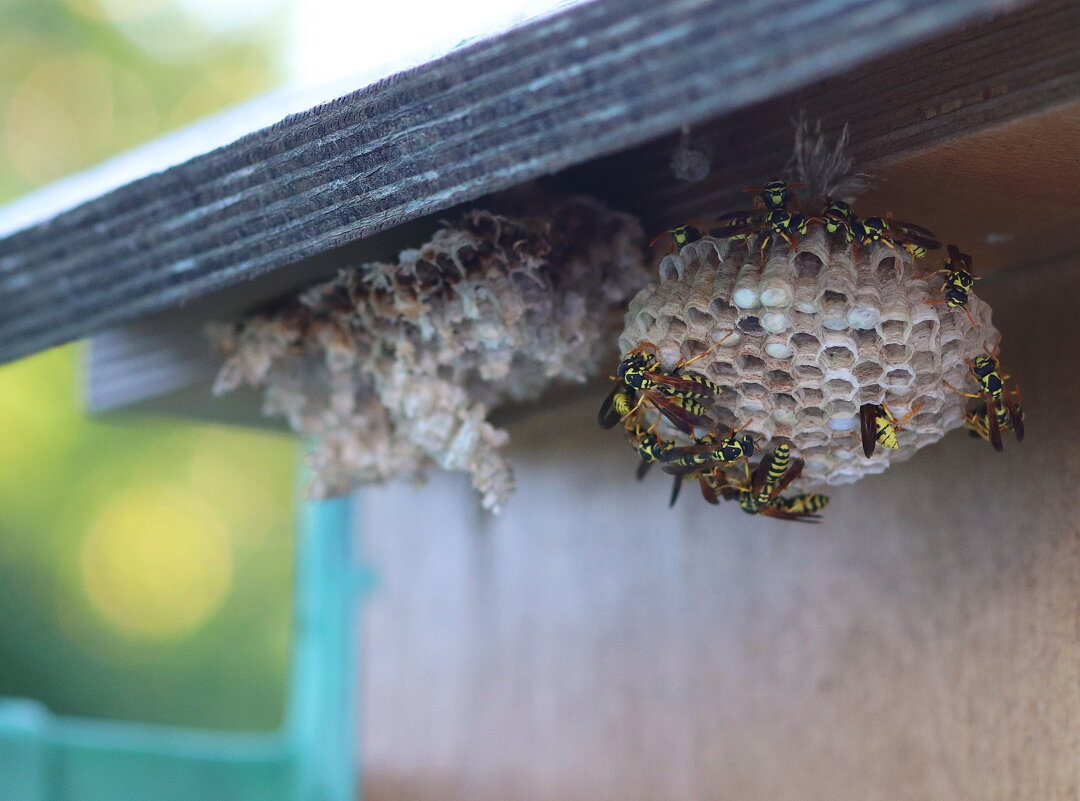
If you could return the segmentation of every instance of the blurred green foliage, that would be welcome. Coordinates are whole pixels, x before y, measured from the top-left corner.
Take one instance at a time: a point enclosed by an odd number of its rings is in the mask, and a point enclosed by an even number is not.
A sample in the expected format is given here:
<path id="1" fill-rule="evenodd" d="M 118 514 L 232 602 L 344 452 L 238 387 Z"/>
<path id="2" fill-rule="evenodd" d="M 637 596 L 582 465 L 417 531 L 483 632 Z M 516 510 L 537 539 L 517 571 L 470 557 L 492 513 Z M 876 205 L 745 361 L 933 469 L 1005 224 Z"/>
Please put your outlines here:
<path id="1" fill-rule="evenodd" d="M 270 728 L 280 723 L 287 662 L 296 451 L 295 442 L 283 436 L 161 421 L 88 421 L 81 412 L 77 376 L 78 346 L 66 346 L 0 368 L 0 695 L 38 698 L 60 713 L 226 728 Z M 207 25 L 186 5 L 160 0 L 5 0 L 0 6 L 0 203 L 173 129 L 273 86 L 276 19 L 260 20 L 222 32 Z"/>

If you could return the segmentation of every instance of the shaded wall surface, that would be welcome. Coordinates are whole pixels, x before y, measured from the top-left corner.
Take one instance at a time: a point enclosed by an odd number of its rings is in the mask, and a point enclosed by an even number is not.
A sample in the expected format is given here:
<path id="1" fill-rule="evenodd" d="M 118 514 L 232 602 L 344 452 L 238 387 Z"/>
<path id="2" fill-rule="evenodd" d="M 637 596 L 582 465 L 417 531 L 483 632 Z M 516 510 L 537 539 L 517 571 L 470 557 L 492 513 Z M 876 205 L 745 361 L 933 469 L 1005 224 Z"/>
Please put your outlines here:
<path id="1" fill-rule="evenodd" d="M 823 525 L 814 527 L 750 518 L 735 508 L 709 508 L 688 485 L 675 510 L 667 510 L 668 481 L 658 472 L 639 485 L 633 480 L 634 456 L 616 434 L 595 428 L 596 403 L 542 412 L 513 430 L 519 489 L 501 518 L 486 517 L 463 479 L 439 477 L 422 489 L 395 487 L 361 492 L 364 547 L 381 577 L 365 617 L 363 725 L 367 797 L 376 801 L 469 799 L 678 801 L 720 799 L 899 801 L 903 799 L 1075 799 L 1080 791 L 1080 521 L 1080 378 L 1074 329 L 1080 281 L 1067 265 L 1052 265 L 980 285 L 1004 334 L 1003 365 L 1023 387 L 1029 426 L 1024 444 L 1007 435 L 1004 455 L 958 431 L 883 475 L 835 491 Z"/>

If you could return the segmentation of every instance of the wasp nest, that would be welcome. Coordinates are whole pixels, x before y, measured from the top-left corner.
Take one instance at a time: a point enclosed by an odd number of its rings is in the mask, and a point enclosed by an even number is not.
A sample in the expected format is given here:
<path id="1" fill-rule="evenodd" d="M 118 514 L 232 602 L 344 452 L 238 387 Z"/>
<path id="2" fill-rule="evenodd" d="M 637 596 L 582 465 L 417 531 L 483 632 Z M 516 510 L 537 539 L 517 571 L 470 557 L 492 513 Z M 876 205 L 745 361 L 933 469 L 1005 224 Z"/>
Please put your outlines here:
<path id="1" fill-rule="evenodd" d="M 645 341 L 656 344 L 664 369 L 700 354 L 728 334 L 724 342 L 685 369 L 708 377 L 721 387 L 710 414 L 720 423 L 762 436 L 761 450 L 789 442 L 805 460 L 804 484 L 844 484 L 886 469 L 891 461 L 909 458 L 916 450 L 941 438 L 946 431 L 963 425 L 965 398 L 943 384 L 964 387 L 971 377 L 966 362 L 995 342 L 988 304 L 972 296 L 968 308 L 979 327 L 975 330 L 963 310 L 925 302 L 940 296 L 941 279 L 926 277 L 933 268 L 916 269 L 908 252 L 879 245 L 863 249 L 856 261 L 851 247 L 833 247 L 821 226 L 816 226 L 791 250 L 785 245 L 768 248 L 764 264 L 758 250 L 742 243 L 705 237 L 662 259 L 657 279 L 631 301 L 619 344 L 624 354 Z M 877 448 L 869 460 L 861 449 L 859 407 L 865 403 L 886 404 L 899 415 L 919 409 L 898 433 L 900 450 Z"/>
<path id="2" fill-rule="evenodd" d="M 312 436 L 313 497 L 346 493 L 359 484 L 403 476 L 420 478 L 430 465 L 469 473 L 487 509 L 497 509 L 513 488 L 512 471 L 500 449 L 508 435 L 487 422 L 488 411 L 503 402 L 533 400 L 554 381 L 582 382 L 595 373 L 617 332 L 627 299 L 649 279 L 642 257 L 642 234 L 636 221 L 584 198 L 557 203 L 540 218 L 512 219 L 483 211 L 469 212 L 459 224 L 442 227 L 428 244 L 401 253 L 397 261 L 367 264 L 341 271 L 336 279 L 310 289 L 275 312 L 257 315 L 240 323 L 212 326 L 210 336 L 227 357 L 213 389 L 219 394 L 244 384 L 265 388 L 263 413 L 284 416 L 294 430 Z"/>

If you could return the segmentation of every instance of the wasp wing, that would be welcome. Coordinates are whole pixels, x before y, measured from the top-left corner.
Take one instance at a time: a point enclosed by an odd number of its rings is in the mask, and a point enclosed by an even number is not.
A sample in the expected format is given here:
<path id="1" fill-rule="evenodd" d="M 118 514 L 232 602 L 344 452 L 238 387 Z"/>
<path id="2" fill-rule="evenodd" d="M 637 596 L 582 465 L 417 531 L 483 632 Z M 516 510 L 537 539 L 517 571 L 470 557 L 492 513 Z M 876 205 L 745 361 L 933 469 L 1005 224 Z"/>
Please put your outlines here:
<path id="1" fill-rule="evenodd" d="M 985 395 L 986 409 L 986 416 L 988 428 L 989 440 L 996 451 L 1003 452 L 1003 446 L 1001 433 L 996 406 L 993 396 L 988 393 Z"/>
<path id="2" fill-rule="evenodd" d="M 860 415 L 862 443 L 865 456 L 869 459 L 873 454 L 877 445 L 876 428 L 876 421 L 878 414 L 878 404 L 863 404 L 860 408 Z"/>
<path id="3" fill-rule="evenodd" d="M 638 481 L 643 480 L 653 463 L 648 461 L 642 460 L 635 471 L 635 475 Z"/>
<path id="4" fill-rule="evenodd" d="M 1016 396 L 1010 396 L 1003 399 L 1009 414 L 1011 425 L 1016 435 L 1017 441 L 1023 441 L 1025 432 L 1024 425 L 1024 416 L 1022 407 L 1019 400 Z"/>
<path id="5" fill-rule="evenodd" d="M 898 239 L 909 241 L 928 249 L 937 249 L 941 248 L 941 242 L 936 239 L 936 235 L 928 229 L 912 223 L 896 221 L 892 221 L 889 226 L 893 231 L 899 234 Z"/>
<path id="6" fill-rule="evenodd" d="M 761 220 L 759 216 L 742 212 L 733 212 L 718 216 L 715 221 L 720 225 L 709 229 L 709 235 L 718 238 L 730 238 L 749 235 L 755 232 L 761 225 Z"/>
<path id="7" fill-rule="evenodd" d="M 804 460 L 800 458 L 792 459 L 790 466 L 778 483 L 773 492 L 774 495 L 778 495 L 787 489 L 801 474 L 804 468 L 805 464 Z"/>
<path id="8" fill-rule="evenodd" d="M 680 493 L 683 481 L 683 475 L 674 475 L 673 482 L 669 503 L 669 508 L 674 506 Z"/>
<path id="9" fill-rule="evenodd" d="M 767 456 L 763 456 L 754 470 L 751 479 L 751 492 L 756 497 L 762 490 L 765 484 L 767 477 L 775 452 Z"/>
<path id="10" fill-rule="evenodd" d="M 718 505 L 719 501 L 714 488 L 710 482 L 710 476 L 704 475 L 699 480 L 701 487 L 701 492 L 704 499 L 711 505 Z"/>
<path id="11" fill-rule="evenodd" d="M 799 522 L 812 523 L 821 523 L 821 515 L 816 514 L 792 512 L 775 506 L 768 506 L 760 509 L 759 514 L 779 519 Z"/>
<path id="12" fill-rule="evenodd" d="M 678 400 L 657 392 L 647 391 L 646 396 L 663 415 L 679 430 L 688 435 L 692 436 L 695 427 L 708 428 L 713 422 L 705 416 L 690 412 L 678 404 Z"/>
<path id="13" fill-rule="evenodd" d="M 716 385 L 711 382 L 706 383 L 707 379 L 699 380 L 650 371 L 645 374 L 645 378 L 665 390 L 671 390 L 668 394 L 681 392 L 698 397 L 710 398 L 714 396 Z"/>

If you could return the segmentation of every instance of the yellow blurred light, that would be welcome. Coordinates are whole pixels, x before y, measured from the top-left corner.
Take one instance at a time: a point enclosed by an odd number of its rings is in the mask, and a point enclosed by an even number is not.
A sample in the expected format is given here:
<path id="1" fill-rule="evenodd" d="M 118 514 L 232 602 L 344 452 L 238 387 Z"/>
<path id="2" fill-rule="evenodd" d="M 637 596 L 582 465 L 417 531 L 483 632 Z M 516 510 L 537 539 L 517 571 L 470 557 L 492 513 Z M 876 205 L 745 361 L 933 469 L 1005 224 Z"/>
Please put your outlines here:
<path id="1" fill-rule="evenodd" d="M 101 55 L 88 51 L 42 59 L 16 88 L 4 112 L 4 133 L 6 155 L 14 169 L 32 183 L 45 183 L 92 163 L 106 153 L 113 133 L 113 91 L 108 62 Z"/>
<path id="2" fill-rule="evenodd" d="M 295 479 L 292 475 L 296 448 L 295 442 L 283 436 L 210 427 L 192 439 L 188 487 L 194 495 L 213 505 L 227 525 L 230 541 L 239 546 L 262 547 L 272 543 L 274 535 L 289 523 Z"/>
<path id="3" fill-rule="evenodd" d="M 108 622 L 132 638 L 148 640 L 179 639 L 200 628 L 221 606 L 233 582 L 233 556 L 223 521 L 195 495 L 178 487 L 147 485 L 127 489 L 110 499 L 102 508 L 82 544 L 80 567 L 84 589 L 93 607 Z"/>

